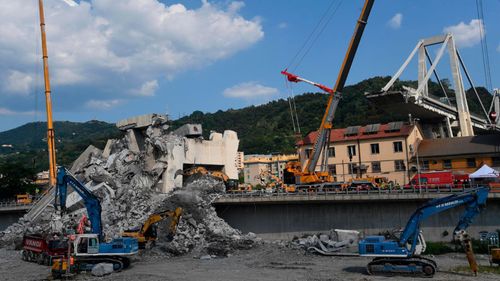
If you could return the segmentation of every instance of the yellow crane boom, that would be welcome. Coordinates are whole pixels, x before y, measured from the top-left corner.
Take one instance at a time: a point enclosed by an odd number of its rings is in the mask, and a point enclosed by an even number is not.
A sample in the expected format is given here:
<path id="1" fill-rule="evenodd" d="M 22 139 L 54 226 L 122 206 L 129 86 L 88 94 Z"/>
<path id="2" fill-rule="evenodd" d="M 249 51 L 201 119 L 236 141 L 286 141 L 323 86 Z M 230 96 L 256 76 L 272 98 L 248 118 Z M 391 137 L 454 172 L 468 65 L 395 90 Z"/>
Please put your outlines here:
<path id="1" fill-rule="evenodd" d="M 56 185 L 56 160 L 55 141 L 55 137 L 53 125 L 52 111 L 51 92 L 49 71 L 48 60 L 48 56 L 46 40 L 45 25 L 45 21 L 43 5 L 43 1 L 39 0 L 39 7 L 40 27 L 41 31 L 42 51 L 43 67 L 44 73 L 45 95 L 46 104 L 47 124 L 47 139 L 49 158 L 49 183 L 51 187 Z"/>

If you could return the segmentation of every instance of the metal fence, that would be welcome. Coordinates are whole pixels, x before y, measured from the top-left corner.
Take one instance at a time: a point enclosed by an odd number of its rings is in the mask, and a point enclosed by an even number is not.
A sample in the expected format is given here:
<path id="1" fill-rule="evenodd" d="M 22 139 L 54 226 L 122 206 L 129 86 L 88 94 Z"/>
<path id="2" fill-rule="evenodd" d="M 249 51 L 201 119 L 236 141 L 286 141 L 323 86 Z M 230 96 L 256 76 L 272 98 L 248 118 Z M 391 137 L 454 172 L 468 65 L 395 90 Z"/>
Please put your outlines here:
<path id="1" fill-rule="evenodd" d="M 393 194 L 451 194 L 460 193 L 473 190 L 480 186 L 474 185 L 466 185 L 459 187 L 448 187 L 416 188 L 418 187 L 400 188 L 374 189 L 370 190 L 352 189 L 346 189 L 324 190 L 316 189 L 293 192 L 270 192 L 265 190 L 243 191 L 229 191 L 225 193 L 224 197 L 266 197 L 285 196 L 283 197 L 306 196 L 331 195 L 358 195 L 367 194 L 376 196 L 378 194 L 382 195 Z M 500 188 L 492 188 L 490 192 L 500 192 Z"/>
<path id="2" fill-rule="evenodd" d="M 0 201 L 0 209 L 3 208 L 24 207 L 30 207 L 34 204 L 32 203 L 19 203 L 15 200 L 10 200 L 12 201 Z"/>

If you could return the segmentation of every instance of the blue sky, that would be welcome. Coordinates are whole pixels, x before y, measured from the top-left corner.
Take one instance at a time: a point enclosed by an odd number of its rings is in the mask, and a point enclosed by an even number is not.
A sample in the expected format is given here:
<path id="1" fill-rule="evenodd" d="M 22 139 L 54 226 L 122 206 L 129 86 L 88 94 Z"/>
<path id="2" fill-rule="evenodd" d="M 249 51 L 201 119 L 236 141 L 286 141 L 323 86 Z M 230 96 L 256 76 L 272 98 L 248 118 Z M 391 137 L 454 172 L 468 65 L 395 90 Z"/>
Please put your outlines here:
<path id="1" fill-rule="evenodd" d="M 109 0 L 75 1 L 76 5 L 67 5 L 61 0 L 45 0 L 48 43 L 55 120 L 85 121 L 95 119 L 113 122 L 130 116 L 153 112 L 167 113 L 174 119 L 197 110 L 209 112 L 258 104 L 274 99 L 287 97 L 290 93 L 279 72 L 288 65 L 332 2 L 331 0 L 301 1 L 296 0 L 210 1 L 160 1 L 155 0 L 117 1 Z M 484 76 L 475 0 L 410 1 L 383 0 L 376 1 L 347 82 L 351 84 L 378 75 L 392 75 L 407 57 L 419 39 L 453 31 L 456 36 L 457 44 L 476 85 L 484 85 Z M 11 129 L 27 122 L 45 120 L 40 44 L 36 1 L 14 1 L 0 0 L 0 37 L 0 131 Z M 337 11 L 299 66 L 293 69 L 299 75 L 332 87 L 364 1 L 334 1 L 333 5 L 339 5 Z M 500 87 L 500 27 L 497 16 L 500 11 L 500 0 L 485 0 L 484 5 L 485 28 L 489 52 L 493 87 Z M 446 57 L 438 70 L 442 78 L 450 77 Z M 402 79 L 416 79 L 416 65 L 412 63 Z M 293 85 L 294 94 L 316 90 L 307 85 Z"/>

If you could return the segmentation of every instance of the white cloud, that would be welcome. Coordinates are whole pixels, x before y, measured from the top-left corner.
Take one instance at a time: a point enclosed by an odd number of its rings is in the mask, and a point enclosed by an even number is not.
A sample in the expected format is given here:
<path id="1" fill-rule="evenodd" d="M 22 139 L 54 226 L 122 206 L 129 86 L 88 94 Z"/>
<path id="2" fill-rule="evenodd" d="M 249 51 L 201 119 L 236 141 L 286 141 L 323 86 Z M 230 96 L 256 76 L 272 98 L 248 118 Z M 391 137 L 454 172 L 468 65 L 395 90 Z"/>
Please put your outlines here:
<path id="1" fill-rule="evenodd" d="M 11 115 L 9 116 L 18 115 L 33 115 L 36 113 L 33 111 L 14 111 L 4 107 L 0 107 L 0 115 Z"/>
<path id="2" fill-rule="evenodd" d="M 284 29 L 288 27 L 288 24 L 286 22 L 282 22 L 278 24 L 278 28 L 280 29 Z"/>
<path id="3" fill-rule="evenodd" d="M 481 35 L 480 28 L 483 26 L 483 37 L 485 32 L 486 32 L 483 25 L 481 20 L 477 19 L 473 19 L 468 24 L 461 22 L 457 25 L 445 27 L 443 30 L 444 33 L 452 33 L 454 37 L 456 44 L 461 47 L 471 47 L 479 43 L 482 38 Z"/>
<path id="4" fill-rule="evenodd" d="M 500 52 L 500 42 L 497 48 L 497 51 Z"/>
<path id="5" fill-rule="evenodd" d="M 63 0 L 67 5 L 68 3 L 68 5 L 73 7 L 78 6 L 78 4 L 72 0 Z"/>
<path id="6" fill-rule="evenodd" d="M 241 1 L 235 1 L 230 3 L 227 10 L 229 11 L 227 12 L 234 14 L 240 11 L 245 5 L 245 3 Z"/>
<path id="7" fill-rule="evenodd" d="M 33 84 L 33 78 L 28 74 L 15 70 L 11 70 L 5 80 L 4 89 L 8 93 L 16 93 L 22 95 L 28 95 L 31 88 Z"/>
<path id="8" fill-rule="evenodd" d="M 403 15 L 400 13 L 396 13 L 388 22 L 387 24 L 392 28 L 395 29 L 399 29 L 401 26 L 403 18 Z"/>
<path id="9" fill-rule="evenodd" d="M 229 57 L 253 45 L 264 37 L 264 33 L 259 18 L 247 19 L 238 13 L 244 6 L 244 2 L 230 2 L 226 4 L 212 4 L 204 0 L 198 8 L 188 8 L 181 4 L 165 4 L 157 0 L 86 0 L 76 1 L 45 0 L 46 25 L 51 81 L 54 86 L 61 85 L 69 87 L 82 86 L 91 88 L 86 98 L 98 100 L 106 93 L 109 100 L 118 99 L 130 94 L 130 89 L 146 81 L 154 81 L 163 78 L 174 79 L 181 72 L 200 68 Z M 28 75 L 33 72 L 37 60 L 41 66 L 41 55 L 39 49 L 39 29 L 34 28 L 38 22 L 37 1 L 0 1 L 0 55 L 2 62 L 0 66 L 0 88 L 14 92 L 25 91 L 23 79 L 13 79 L 18 83 L 10 83 L 5 79 L 14 71 Z M 148 84 L 144 93 L 154 94 L 154 84 Z M 0 105 L 7 101 L 0 95 Z"/>
<path id="10" fill-rule="evenodd" d="M 115 107 L 121 104 L 123 104 L 124 101 L 120 99 L 104 100 L 98 100 L 92 99 L 88 101 L 87 101 L 85 105 L 86 107 L 90 109 L 101 110 L 107 110 Z"/>
<path id="11" fill-rule="evenodd" d="M 155 93 L 159 87 L 158 81 L 156 80 L 152 80 L 143 83 L 140 88 L 132 90 L 132 94 L 140 96 L 153 96 L 156 94 Z"/>
<path id="12" fill-rule="evenodd" d="M 255 82 L 244 82 L 231 87 L 224 90 L 223 93 L 224 96 L 234 98 L 243 98 L 247 99 L 267 97 L 275 95 L 280 92 L 275 88 L 264 86 Z"/>

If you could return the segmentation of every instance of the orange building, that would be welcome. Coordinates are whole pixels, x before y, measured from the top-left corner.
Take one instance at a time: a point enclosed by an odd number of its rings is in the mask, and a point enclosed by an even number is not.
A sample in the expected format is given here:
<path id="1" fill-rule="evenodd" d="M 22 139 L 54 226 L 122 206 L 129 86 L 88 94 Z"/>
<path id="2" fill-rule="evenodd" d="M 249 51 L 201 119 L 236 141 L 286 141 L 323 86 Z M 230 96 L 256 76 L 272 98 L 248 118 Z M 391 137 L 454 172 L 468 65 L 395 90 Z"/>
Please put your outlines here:
<path id="1" fill-rule="evenodd" d="M 485 164 L 497 170 L 500 168 L 500 134 L 492 134 L 490 135 L 482 135 L 467 137 L 462 137 L 439 139 L 426 139 L 421 142 L 418 147 L 419 162 L 421 171 L 432 170 L 451 170 L 458 173 L 465 173 L 470 174 Z M 413 163 L 416 165 L 416 161 Z"/>

